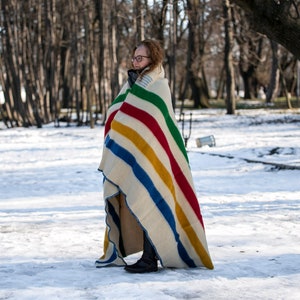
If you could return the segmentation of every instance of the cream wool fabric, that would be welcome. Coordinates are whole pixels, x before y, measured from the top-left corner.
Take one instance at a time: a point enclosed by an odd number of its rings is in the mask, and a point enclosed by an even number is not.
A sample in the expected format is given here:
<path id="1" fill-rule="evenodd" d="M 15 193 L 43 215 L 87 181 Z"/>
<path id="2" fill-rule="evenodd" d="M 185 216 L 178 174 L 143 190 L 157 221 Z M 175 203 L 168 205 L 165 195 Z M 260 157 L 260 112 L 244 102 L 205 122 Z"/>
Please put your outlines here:
<path id="1" fill-rule="evenodd" d="M 108 112 L 105 128 L 105 143 L 101 162 L 99 168 L 104 177 L 104 193 L 107 227 L 104 244 L 104 254 L 96 263 L 97 267 L 112 265 L 125 265 L 125 256 L 142 251 L 143 229 L 154 247 L 162 266 L 167 267 L 185 268 L 190 267 L 205 267 L 212 269 L 213 265 L 209 254 L 201 211 L 196 194 L 186 152 L 182 138 L 178 129 L 172 106 L 170 90 L 162 66 L 145 75 L 130 88 L 126 83 L 111 106 Z"/>

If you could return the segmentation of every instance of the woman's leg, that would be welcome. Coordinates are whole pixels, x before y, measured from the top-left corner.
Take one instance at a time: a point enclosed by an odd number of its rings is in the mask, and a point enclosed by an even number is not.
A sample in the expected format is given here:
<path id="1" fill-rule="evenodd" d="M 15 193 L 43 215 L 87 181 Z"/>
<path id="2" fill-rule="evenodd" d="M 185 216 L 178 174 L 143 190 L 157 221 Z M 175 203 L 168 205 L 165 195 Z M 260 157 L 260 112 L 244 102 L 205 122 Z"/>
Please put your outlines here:
<path id="1" fill-rule="evenodd" d="M 140 259 L 134 264 L 125 266 L 125 270 L 131 273 L 143 273 L 156 272 L 158 269 L 157 264 L 157 260 L 155 251 L 151 243 L 144 232 L 143 235 L 144 239 L 143 246 L 143 253 L 141 259 Z"/>

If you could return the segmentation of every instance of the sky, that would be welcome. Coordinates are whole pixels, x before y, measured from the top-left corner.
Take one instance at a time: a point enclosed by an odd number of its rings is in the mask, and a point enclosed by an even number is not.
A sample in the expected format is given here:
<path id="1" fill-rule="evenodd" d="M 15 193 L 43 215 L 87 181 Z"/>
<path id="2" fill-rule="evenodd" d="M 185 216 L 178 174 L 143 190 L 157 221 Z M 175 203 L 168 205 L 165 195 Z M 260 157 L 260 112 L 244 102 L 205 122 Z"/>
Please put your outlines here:
<path id="1" fill-rule="evenodd" d="M 102 174 L 96 170 L 100 162 L 103 142 L 103 127 L 99 125 L 94 129 L 73 126 L 67 127 L 62 123 L 58 129 L 52 123 L 42 128 L 19 128 L 7 129 L 0 123 L 0 299 L 154 299 L 299 299 L 300 287 L 300 110 L 268 110 L 262 109 L 238 110 L 236 115 L 227 115 L 222 108 L 192 111 L 192 131 L 187 143 L 187 149 L 196 190 L 204 221 L 209 249 L 215 267 L 213 271 L 202 268 L 190 269 L 165 269 L 159 266 L 159 272 L 147 274 L 129 274 L 121 267 L 95 268 L 94 262 L 101 255 L 105 223 L 104 204 L 102 194 Z M 216 143 L 214 147 L 197 147 L 196 138 L 214 135 Z M 141 252 L 125 258 L 128 263 L 133 263 L 139 258 Z"/>

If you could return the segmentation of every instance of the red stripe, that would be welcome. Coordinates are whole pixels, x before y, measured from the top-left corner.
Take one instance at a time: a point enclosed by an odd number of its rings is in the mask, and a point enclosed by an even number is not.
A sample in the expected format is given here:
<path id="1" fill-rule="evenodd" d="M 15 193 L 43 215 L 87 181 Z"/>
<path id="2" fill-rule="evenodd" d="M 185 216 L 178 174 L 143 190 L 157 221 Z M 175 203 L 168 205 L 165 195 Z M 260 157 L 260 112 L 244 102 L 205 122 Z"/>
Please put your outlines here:
<path id="1" fill-rule="evenodd" d="M 120 110 L 124 113 L 132 117 L 137 119 L 146 125 L 152 132 L 156 137 L 159 142 L 164 149 L 168 156 L 171 166 L 172 171 L 175 177 L 177 183 L 185 197 L 194 211 L 202 226 L 204 229 L 204 225 L 199 205 L 197 198 L 193 189 L 186 178 L 177 162 L 171 150 L 167 140 L 157 121 L 150 114 L 143 110 L 124 102 Z"/>
<path id="2" fill-rule="evenodd" d="M 111 123 L 113 120 L 115 116 L 118 111 L 119 110 L 116 110 L 112 112 L 108 118 L 105 123 L 104 136 L 106 136 L 111 127 Z"/>

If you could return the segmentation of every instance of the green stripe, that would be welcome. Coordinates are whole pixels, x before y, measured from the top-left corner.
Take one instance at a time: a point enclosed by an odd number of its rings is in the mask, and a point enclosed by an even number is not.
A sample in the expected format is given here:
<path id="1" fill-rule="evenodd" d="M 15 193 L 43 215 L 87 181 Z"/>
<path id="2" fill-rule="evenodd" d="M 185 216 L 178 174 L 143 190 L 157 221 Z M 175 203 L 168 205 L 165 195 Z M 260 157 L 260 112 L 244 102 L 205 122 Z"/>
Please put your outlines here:
<path id="1" fill-rule="evenodd" d="M 110 107 L 116 104 L 124 101 L 129 91 L 129 90 L 128 88 L 125 92 L 125 93 L 118 95 L 111 104 Z"/>
<path id="2" fill-rule="evenodd" d="M 131 93 L 140 98 L 151 103 L 153 105 L 157 107 L 161 112 L 164 117 L 166 123 L 168 128 L 172 135 L 178 147 L 182 153 L 185 157 L 187 162 L 189 163 L 187 154 L 183 140 L 181 135 L 177 126 L 169 115 L 169 112 L 167 107 L 165 103 L 162 98 L 160 98 L 157 94 L 150 92 L 135 84 L 131 89 Z"/>

